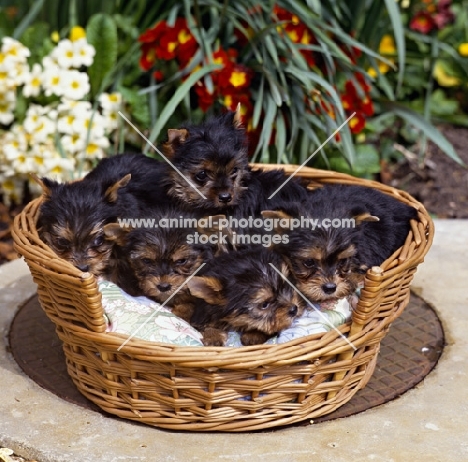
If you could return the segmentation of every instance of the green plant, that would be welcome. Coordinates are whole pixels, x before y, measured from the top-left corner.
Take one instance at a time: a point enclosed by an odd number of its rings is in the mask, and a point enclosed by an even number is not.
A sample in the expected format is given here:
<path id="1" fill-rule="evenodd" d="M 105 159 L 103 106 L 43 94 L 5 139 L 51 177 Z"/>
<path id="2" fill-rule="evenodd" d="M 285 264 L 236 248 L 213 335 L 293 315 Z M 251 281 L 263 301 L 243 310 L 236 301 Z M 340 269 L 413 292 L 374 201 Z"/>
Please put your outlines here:
<path id="1" fill-rule="evenodd" d="M 390 138 L 407 145 L 417 145 L 421 164 L 424 160 L 428 138 L 434 142 L 448 155 L 457 162 L 462 162 L 450 144 L 432 124 L 443 122 L 467 125 L 468 116 L 463 113 L 459 98 L 455 98 L 455 93 L 447 90 L 447 84 L 453 85 L 454 69 L 465 74 L 463 78 L 459 73 L 459 83 L 467 78 L 468 61 L 457 50 L 466 32 L 466 12 L 459 1 L 458 6 L 450 0 L 438 0 L 414 1 L 401 1 L 401 24 L 400 33 L 404 42 L 403 56 L 394 42 L 393 36 L 395 29 L 391 29 L 380 23 L 369 26 L 373 33 L 366 31 L 359 36 L 363 40 L 371 36 L 377 42 L 368 46 L 378 46 L 381 54 L 399 67 L 394 69 L 381 61 L 374 63 L 369 71 L 376 79 L 376 86 L 380 94 L 375 99 L 377 116 L 382 118 L 375 124 L 368 124 L 367 142 L 378 146 L 382 159 L 387 160 L 400 156 L 384 138 Z"/>
<path id="2" fill-rule="evenodd" d="M 38 62 L 54 45 L 52 38 L 64 38 L 77 25 L 85 27 L 89 41 L 96 48 L 96 60 L 89 70 L 90 86 L 89 99 L 95 101 L 103 91 L 120 92 L 125 102 L 124 113 L 155 142 L 164 138 L 166 129 L 175 127 L 187 119 L 197 122 L 210 113 L 241 104 L 251 141 L 251 160 L 282 163 L 305 163 L 327 138 L 332 140 L 308 164 L 348 171 L 363 176 L 375 175 L 383 158 L 391 155 L 391 142 L 375 142 L 391 128 L 401 127 L 400 134 L 412 132 L 406 126 L 416 127 L 457 160 L 453 147 L 430 123 L 431 106 L 447 114 L 453 107 L 447 99 L 441 104 L 441 93 L 412 75 L 416 64 L 419 73 L 429 62 L 432 67 L 437 51 L 446 50 L 444 43 L 419 34 L 418 41 L 413 40 L 415 32 L 408 29 L 409 15 L 395 0 L 357 0 L 350 2 L 331 0 L 281 0 L 275 1 L 241 0 L 235 3 L 225 0 L 143 1 L 18 0 L 1 7 L 0 37 L 11 35 L 19 39 L 31 49 L 31 62 Z M 113 147 L 121 151 L 128 143 L 138 148 L 143 142 L 121 118 L 118 134 Z M 423 49 L 430 52 L 425 61 L 416 62 L 415 53 Z M 332 134 L 353 112 L 357 112 L 336 136 Z M 150 152 L 149 144 L 143 150 Z"/>

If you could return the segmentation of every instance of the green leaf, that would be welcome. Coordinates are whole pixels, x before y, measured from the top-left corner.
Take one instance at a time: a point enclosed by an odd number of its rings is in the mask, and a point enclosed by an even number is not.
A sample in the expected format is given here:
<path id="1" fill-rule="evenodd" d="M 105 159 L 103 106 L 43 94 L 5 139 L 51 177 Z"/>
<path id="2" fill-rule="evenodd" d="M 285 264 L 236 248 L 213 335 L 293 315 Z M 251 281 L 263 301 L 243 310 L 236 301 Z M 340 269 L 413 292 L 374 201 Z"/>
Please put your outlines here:
<path id="1" fill-rule="evenodd" d="M 399 68 L 397 85 L 396 94 L 398 95 L 403 82 L 405 71 L 405 54 L 406 50 L 405 37 L 401 16 L 399 9 L 395 0 L 385 0 L 386 7 L 391 20 L 397 51 Z"/>
<path id="2" fill-rule="evenodd" d="M 284 117 L 281 111 L 278 111 L 276 119 L 276 136 L 275 141 L 277 152 L 277 163 L 280 164 L 283 157 L 284 159 L 284 154 L 286 143 L 286 127 Z"/>
<path id="3" fill-rule="evenodd" d="M 277 113 L 278 108 L 274 100 L 270 97 L 266 95 L 266 101 L 265 114 L 263 122 L 263 127 L 259 144 L 259 149 L 261 146 L 261 155 L 260 162 L 267 163 L 265 162 L 270 162 L 269 155 L 269 147 L 273 126 L 274 121 Z"/>
<path id="4" fill-rule="evenodd" d="M 148 126 L 151 120 L 150 115 L 147 98 L 144 94 L 140 94 L 138 88 L 127 88 L 122 86 L 118 86 L 118 91 L 122 94 L 123 100 L 129 104 L 130 108 L 130 113 L 132 114 L 132 118 L 141 125 Z"/>
<path id="5" fill-rule="evenodd" d="M 347 119 L 342 106 L 341 100 L 334 87 L 319 75 L 314 72 L 307 71 L 302 71 L 296 68 L 290 66 L 285 69 L 285 71 L 298 78 L 302 78 L 305 85 L 307 85 L 307 80 L 314 82 L 324 88 L 333 102 L 334 109 L 339 116 L 336 121 L 336 125 L 339 125 Z M 350 164 L 353 164 L 355 153 L 350 131 L 347 123 L 340 131 L 343 147 L 343 152 Z"/>
<path id="6" fill-rule="evenodd" d="M 167 122 L 185 96 L 190 90 L 194 84 L 207 74 L 215 70 L 220 69 L 221 66 L 217 64 L 211 64 L 203 67 L 189 76 L 177 89 L 172 97 L 165 106 L 159 115 L 158 119 L 150 134 L 149 139 L 152 143 L 156 140 Z M 149 144 L 145 148 L 145 153 L 149 148 Z"/>
<path id="7" fill-rule="evenodd" d="M 255 102 L 253 115 L 252 126 L 255 130 L 257 127 L 259 122 L 263 107 L 263 98 L 264 88 L 265 76 L 261 75 L 260 85 L 259 88 L 258 93 L 255 98 Z"/>
<path id="8" fill-rule="evenodd" d="M 20 23 L 15 29 L 13 33 L 13 38 L 18 40 L 35 19 L 41 11 L 45 0 L 36 0 L 27 14 Z"/>
<path id="9" fill-rule="evenodd" d="M 375 146 L 371 145 L 356 145 L 356 159 L 351 169 L 345 158 L 332 156 L 328 158 L 328 161 L 331 169 L 337 171 L 360 177 L 370 178 L 376 173 L 380 172 L 380 163 L 379 154 Z"/>
<path id="10" fill-rule="evenodd" d="M 44 43 L 48 40 L 50 31 L 48 23 L 37 21 L 23 33 L 21 40 L 22 43 L 30 50 L 31 54 L 29 61 L 30 64 L 39 63 L 46 54 L 44 48 L 45 48 Z"/>
<path id="11" fill-rule="evenodd" d="M 118 43 L 117 28 L 114 20 L 110 15 L 98 13 L 92 16 L 89 21 L 86 30 L 88 42 L 94 46 L 96 51 L 93 63 L 88 69 L 92 94 L 96 95 L 99 91 L 103 82 L 107 75 L 111 72 L 117 61 L 117 49 Z"/>
<path id="12" fill-rule="evenodd" d="M 460 158 L 455 151 L 451 143 L 446 139 L 444 135 L 437 130 L 433 125 L 424 119 L 424 117 L 399 103 L 385 101 L 381 103 L 383 109 L 387 110 L 402 118 L 406 121 L 420 130 L 443 151 L 452 159 L 461 165 L 465 165 Z"/>

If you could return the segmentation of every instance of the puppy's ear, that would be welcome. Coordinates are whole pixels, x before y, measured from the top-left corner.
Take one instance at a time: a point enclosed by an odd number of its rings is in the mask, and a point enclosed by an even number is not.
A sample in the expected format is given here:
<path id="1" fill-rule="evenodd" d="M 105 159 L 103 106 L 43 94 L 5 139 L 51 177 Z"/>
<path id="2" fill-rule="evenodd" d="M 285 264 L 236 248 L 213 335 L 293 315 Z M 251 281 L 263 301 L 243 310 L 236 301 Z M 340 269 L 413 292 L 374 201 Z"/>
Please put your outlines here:
<path id="1" fill-rule="evenodd" d="M 233 124 L 234 128 L 238 129 L 242 129 L 243 128 L 242 121 L 241 107 L 241 103 L 238 103 L 236 110 L 233 117 Z"/>
<path id="2" fill-rule="evenodd" d="M 124 187 L 128 184 L 131 179 L 131 174 L 129 173 L 112 185 L 106 189 L 104 196 L 107 201 L 112 203 L 117 201 L 118 195 L 118 190 L 123 187 Z"/>
<path id="3" fill-rule="evenodd" d="M 52 192 L 53 188 L 58 185 L 58 183 L 52 180 L 45 178 L 40 178 L 37 174 L 33 173 L 28 174 L 32 180 L 38 184 L 41 188 L 45 199 L 50 199 Z"/>
<path id="4" fill-rule="evenodd" d="M 171 159 L 174 155 L 177 147 L 181 145 L 181 144 L 185 142 L 189 135 L 188 130 L 184 129 L 168 129 L 168 141 L 162 145 L 163 152 L 165 156 Z"/>
<path id="5" fill-rule="evenodd" d="M 221 295 L 222 286 L 219 280 L 213 277 L 207 276 L 195 276 L 186 283 L 189 289 L 191 294 L 196 297 L 205 300 L 207 303 L 215 305 L 222 305 L 226 304 L 226 299 Z"/>
<path id="6" fill-rule="evenodd" d="M 354 216 L 353 218 L 355 222 L 356 225 L 360 225 L 364 222 L 377 222 L 381 220 L 376 216 L 370 215 L 370 213 L 366 212 Z"/>
<path id="7" fill-rule="evenodd" d="M 264 220 L 269 219 L 273 220 L 273 229 L 279 234 L 283 234 L 289 230 L 291 226 L 291 220 L 294 218 L 282 210 L 266 210 L 261 212 L 261 214 Z"/>
<path id="8" fill-rule="evenodd" d="M 119 245 L 124 245 L 126 240 L 127 235 L 132 229 L 132 228 L 120 226 L 118 223 L 108 223 L 103 228 L 104 235 L 106 240 L 113 242 Z"/>

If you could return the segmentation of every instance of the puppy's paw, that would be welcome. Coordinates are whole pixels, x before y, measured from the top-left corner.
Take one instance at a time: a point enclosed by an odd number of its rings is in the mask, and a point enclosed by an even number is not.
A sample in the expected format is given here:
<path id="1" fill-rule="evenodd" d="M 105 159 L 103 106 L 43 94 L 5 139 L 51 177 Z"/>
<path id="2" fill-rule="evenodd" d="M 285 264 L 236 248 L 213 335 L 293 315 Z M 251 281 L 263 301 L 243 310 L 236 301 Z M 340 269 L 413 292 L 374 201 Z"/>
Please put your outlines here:
<path id="1" fill-rule="evenodd" d="M 267 339 L 268 341 L 269 336 L 259 331 L 250 331 L 243 333 L 241 336 L 241 341 L 244 346 L 255 345 L 265 343 Z"/>
<path id="2" fill-rule="evenodd" d="M 227 333 L 221 330 L 215 328 L 207 327 L 203 333 L 203 342 L 205 346 L 224 346 L 226 342 L 228 337 Z"/>

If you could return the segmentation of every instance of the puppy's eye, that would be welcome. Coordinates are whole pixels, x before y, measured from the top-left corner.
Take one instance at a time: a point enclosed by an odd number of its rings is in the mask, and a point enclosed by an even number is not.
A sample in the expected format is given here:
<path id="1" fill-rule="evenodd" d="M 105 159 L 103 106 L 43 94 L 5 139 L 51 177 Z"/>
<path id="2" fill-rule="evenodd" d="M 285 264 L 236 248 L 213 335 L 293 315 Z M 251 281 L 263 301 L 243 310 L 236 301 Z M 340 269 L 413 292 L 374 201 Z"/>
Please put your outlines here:
<path id="1" fill-rule="evenodd" d="M 175 261 L 175 264 L 178 265 L 182 265 L 186 264 L 188 260 L 187 258 L 182 258 L 184 259 L 179 259 Z"/>
<path id="2" fill-rule="evenodd" d="M 356 271 L 356 273 L 361 274 L 366 274 L 367 272 L 367 268 L 358 268 Z"/>
<path id="3" fill-rule="evenodd" d="M 236 167 L 232 169 L 231 174 L 232 175 L 238 174 L 237 173 L 239 169 Z"/>
<path id="4" fill-rule="evenodd" d="M 315 268 L 316 265 L 314 260 L 312 259 L 306 259 L 308 260 L 303 260 L 303 264 L 305 267 L 310 269 Z"/>
<path id="5" fill-rule="evenodd" d="M 261 306 L 261 310 L 262 309 L 264 310 L 269 308 L 270 304 L 270 302 L 263 302 Z"/>
<path id="6" fill-rule="evenodd" d="M 93 248 L 94 247 L 98 247 L 101 246 L 104 242 L 104 236 L 102 235 L 98 235 L 94 240 L 92 243 Z"/>
<path id="7" fill-rule="evenodd" d="M 55 242 L 57 247 L 62 248 L 66 248 L 70 246 L 70 242 L 67 239 L 63 238 L 57 238 L 57 239 Z"/>
<path id="8" fill-rule="evenodd" d="M 147 258 L 143 258 L 142 257 L 141 262 L 146 265 L 151 265 L 153 263 L 151 259 Z"/>
<path id="9" fill-rule="evenodd" d="M 207 174 L 206 171 L 203 170 L 196 174 L 195 177 L 198 181 L 203 181 L 207 178 Z"/>

